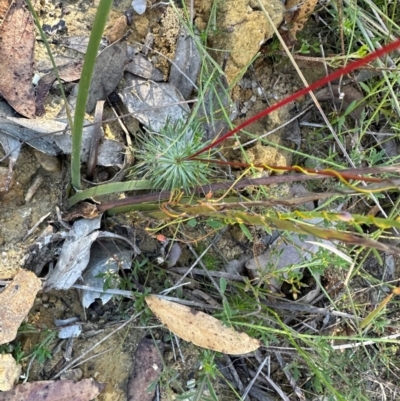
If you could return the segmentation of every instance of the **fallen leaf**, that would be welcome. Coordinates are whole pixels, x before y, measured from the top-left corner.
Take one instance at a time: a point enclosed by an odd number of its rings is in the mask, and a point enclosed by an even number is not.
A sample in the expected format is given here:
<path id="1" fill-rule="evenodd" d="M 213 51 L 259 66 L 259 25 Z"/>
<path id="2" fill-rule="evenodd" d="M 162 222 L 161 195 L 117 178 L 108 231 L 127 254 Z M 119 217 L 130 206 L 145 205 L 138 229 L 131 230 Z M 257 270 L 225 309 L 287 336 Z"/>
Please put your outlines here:
<path id="1" fill-rule="evenodd" d="M 9 354 L 0 354 L 0 391 L 7 391 L 13 388 L 15 383 L 17 382 L 21 373 L 21 366 L 17 364 L 14 358 Z"/>
<path id="2" fill-rule="evenodd" d="M 190 96 L 196 84 L 197 78 L 200 71 L 201 63 L 201 56 L 197 48 L 195 41 L 191 35 L 187 32 L 186 28 L 182 27 L 177 40 L 174 62 L 172 63 L 169 78 L 169 83 L 175 86 L 180 92 L 185 99 L 189 99 Z"/>
<path id="3" fill-rule="evenodd" d="M 4 133 L 0 131 L 0 142 L 2 146 L 5 153 L 5 154 L 9 155 L 9 157 L 12 163 L 15 164 L 18 158 L 20 153 L 21 145 L 19 140 L 12 137 L 12 136 L 5 134 Z"/>
<path id="4" fill-rule="evenodd" d="M 85 273 L 83 275 L 83 280 L 85 284 L 93 288 L 98 288 L 102 289 L 104 285 L 104 274 L 113 272 L 118 276 L 119 269 L 130 269 L 134 252 L 132 249 L 127 249 L 123 246 L 109 241 L 101 244 L 94 243 L 91 250 L 91 257 Z M 83 307 L 87 308 L 98 298 L 102 300 L 102 304 L 104 305 L 112 299 L 113 295 L 94 291 L 82 290 L 81 300 Z M 116 280 L 111 283 L 109 288 L 119 288 L 120 281 Z"/>
<path id="5" fill-rule="evenodd" d="M 50 142 L 48 138 L 35 131 L 31 129 L 22 127 L 19 123 L 0 117 L 0 131 L 4 134 L 16 140 L 22 141 L 39 150 L 47 154 L 55 156 L 62 152 L 55 144 Z M 30 121 L 37 121 L 35 120 L 21 119 L 19 120 Z M 2 138 L 2 144 L 5 144 L 3 142 Z"/>
<path id="6" fill-rule="evenodd" d="M 179 120 L 186 120 L 190 110 L 184 99 L 180 93 L 174 86 L 167 83 L 156 83 L 138 78 L 129 73 L 125 73 L 124 77 L 127 87 L 119 93 L 120 98 L 132 116 L 138 120 L 147 127 L 157 132 L 166 125 L 167 119 L 172 123 Z"/>
<path id="7" fill-rule="evenodd" d="M 36 115 L 39 116 L 45 113 L 44 105 L 44 101 L 49 91 L 53 84 L 56 79 L 56 75 L 54 71 L 52 71 L 42 76 L 36 88 Z M 82 61 L 75 61 L 57 68 L 61 80 L 65 82 L 70 82 L 75 81 L 80 79 L 81 72 L 82 68 Z"/>
<path id="8" fill-rule="evenodd" d="M 68 209 L 70 210 L 64 214 L 63 215 L 63 220 L 66 221 L 74 221 L 81 217 L 89 219 L 97 217 L 99 214 L 97 207 L 93 204 L 88 202 L 80 202 L 76 207 Z"/>
<path id="9" fill-rule="evenodd" d="M 33 244 L 30 245 L 21 264 L 25 268 L 34 272 L 38 276 L 40 275 L 45 265 L 54 259 L 55 252 L 59 245 L 66 237 L 67 233 L 62 231 L 55 233 L 54 228 L 49 224 L 42 232 Z"/>
<path id="10" fill-rule="evenodd" d="M 77 401 L 89 401 L 93 399 L 105 388 L 105 384 L 99 383 L 91 379 L 84 379 L 84 380 L 77 382 L 71 380 L 49 381 L 40 381 L 29 383 L 20 384 L 10 391 L 0 393 L 0 401 L 62 401 L 60 400 L 66 401 L 70 400 Z"/>
<path id="11" fill-rule="evenodd" d="M 49 276 L 45 284 L 44 290 L 48 291 L 52 289 L 69 289 L 81 276 L 88 265 L 91 255 L 91 248 L 94 241 L 101 238 L 115 240 L 121 240 L 127 243 L 136 253 L 140 253 L 136 246 L 126 238 L 110 232 L 99 231 L 101 219 L 101 215 L 93 219 L 82 219 L 75 222 L 72 228 L 68 233 L 63 245 L 60 256 L 54 269 Z"/>
<path id="12" fill-rule="evenodd" d="M 153 391 L 148 391 L 149 386 L 158 381 L 162 371 L 163 363 L 161 357 L 159 348 L 157 347 L 152 339 L 143 338 L 136 349 L 134 367 L 133 371 L 128 380 L 127 391 L 127 401 L 152 401 L 155 394 L 155 386 Z"/>
<path id="13" fill-rule="evenodd" d="M 72 49 L 78 52 L 79 53 L 85 54 L 86 52 L 89 41 L 90 36 L 73 36 L 69 37 L 61 38 L 58 41 L 59 45 L 62 46 Z M 99 53 L 107 47 L 107 40 L 103 38 L 100 43 L 99 49 Z"/>
<path id="14" fill-rule="evenodd" d="M 315 95 L 317 99 L 321 102 L 328 101 L 332 101 L 340 111 L 345 112 L 352 102 L 357 102 L 357 107 L 352 110 L 349 114 L 353 119 L 355 121 L 360 121 L 364 107 L 363 101 L 364 97 L 363 94 L 354 87 L 349 85 L 340 87 L 339 85 L 331 85 L 330 87 L 326 87 L 318 91 Z"/>
<path id="15" fill-rule="evenodd" d="M 154 65 L 141 54 L 134 54 L 130 62 L 125 66 L 125 71 L 146 79 L 149 79 L 153 81 L 163 81 L 163 75 L 160 70 L 153 66 Z"/>
<path id="16" fill-rule="evenodd" d="M 36 149 L 48 155 L 55 156 L 61 153 L 70 155 L 72 147 L 72 138 L 69 132 L 61 132 L 67 129 L 68 124 L 63 120 L 50 120 L 40 119 L 30 120 L 23 118 L 19 118 L 9 117 L 6 119 L 0 117 L 0 131 L 10 135 L 13 137 L 25 142 Z M 98 153 L 97 164 L 104 166 L 115 166 L 122 167 L 124 160 L 124 156 L 125 146 L 117 141 L 109 139 L 103 139 L 99 147 Z M 94 126 L 90 125 L 83 128 L 83 134 L 81 152 L 81 160 L 86 163 L 89 157 L 89 153 Z"/>
<path id="17" fill-rule="evenodd" d="M 162 299 L 154 295 L 150 295 L 146 297 L 146 303 L 152 311 L 168 329 L 181 338 L 203 348 L 210 349 L 215 351 L 233 355 L 244 354 L 254 351 L 262 345 L 259 340 L 252 338 L 245 333 L 237 331 L 224 325 L 217 319 L 200 311 L 194 310 L 186 306 L 182 305 Z"/>
<path id="18" fill-rule="evenodd" d="M 279 292 L 283 282 L 288 279 L 288 266 L 305 265 L 313 258 L 318 251 L 320 246 L 329 246 L 332 251 L 338 249 L 333 242 L 323 240 L 319 243 L 313 243 L 316 237 L 310 236 L 302 236 L 301 239 L 298 235 L 294 234 L 287 240 L 278 240 L 268 247 L 267 251 L 247 261 L 245 265 L 250 278 L 258 280 L 263 277 L 268 277 L 268 285 L 271 292 Z M 302 276 L 304 268 L 295 268 L 290 271 Z M 311 296 L 301 298 L 303 303 L 308 303 L 312 301 Z M 320 288 L 317 285 L 317 290 L 312 295 L 315 297 L 319 295 Z M 321 222 L 315 219 L 309 223 L 316 225 Z"/>
<path id="19" fill-rule="evenodd" d="M 123 76 L 123 72 L 128 58 L 127 51 L 127 44 L 125 43 L 116 42 L 105 49 L 98 55 L 96 62 L 90 87 L 86 110 L 89 113 L 95 108 L 97 101 L 106 99 L 109 94 L 114 91 Z"/>
<path id="20" fill-rule="evenodd" d="M 41 281 L 34 273 L 21 269 L 20 269 L 15 276 L 13 280 L 0 295 L 0 321 L 1 325 L 0 336 L 0 344 L 4 344 L 14 340 L 18 329 L 32 307 L 36 294 L 41 288 Z"/>
<path id="21" fill-rule="evenodd" d="M 0 27 L 0 39 L 1 43 L 0 50 L 0 92 L 7 101 L 17 112 L 26 117 L 31 118 L 35 118 L 35 91 L 32 83 L 32 79 L 34 72 L 34 60 L 35 28 L 33 19 L 31 14 L 27 9 L 24 0 L 14 0 L 7 12 L 4 22 Z"/>

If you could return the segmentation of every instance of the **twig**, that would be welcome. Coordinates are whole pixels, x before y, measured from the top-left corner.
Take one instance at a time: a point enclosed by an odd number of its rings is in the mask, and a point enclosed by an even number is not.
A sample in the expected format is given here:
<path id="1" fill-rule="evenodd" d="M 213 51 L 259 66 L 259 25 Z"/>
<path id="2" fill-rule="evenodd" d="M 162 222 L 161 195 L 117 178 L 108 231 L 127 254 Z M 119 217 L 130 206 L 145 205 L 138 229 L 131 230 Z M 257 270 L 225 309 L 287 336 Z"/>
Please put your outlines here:
<path id="1" fill-rule="evenodd" d="M 87 163 L 87 167 L 86 176 L 88 180 L 92 180 L 94 175 L 95 169 L 97 165 L 98 154 L 100 141 L 101 137 L 101 128 L 103 115 L 104 103 L 106 101 L 102 100 L 97 102 L 95 110 L 94 123 L 92 134 L 91 143 L 89 153 L 89 157 Z"/>
<path id="2" fill-rule="evenodd" d="M 262 300 L 261 303 L 271 308 L 278 309 L 283 309 L 291 311 L 305 312 L 310 313 L 314 313 L 326 315 L 328 314 L 333 316 L 337 316 L 352 319 L 360 319 L 353 315 L 342 312 L 328 310 L 324 308 L 313 307 L 313 306 L 302 304 L 293 303 L 275 302 L 271 302 L 266 300 Z"/>
<path id="3" fill-rule="evenodd" d="M 51 212 L 49 212 L 49 213 L 41 217 L 27 233 L 24 237 L 23 240 L 24 241 L 37 229 L 40 224 L 50 216 Z"/>
<path id="4" fill-rule="evenodd" d="M 198 257 L 200 266 L 202 267 L 205 273 L 205 274 L 210 280 L 222 298 L 224 298 L 224 295 L 221 290 L 218 284 L 210 273 L 210 272 L 202 261 L 201 259 L 205 254 L 211 248 L 213 244 L 211 243 L 207 246 L 206 250 L 202 253 L 201 257 L 199 257 L 194 249 L 189 242 L 187 245 L 192 253 L 195 257 Z M 221 234 L 226 231 L 226 227 L 220 231 L 217 236 L 223 235 Z"/>
<path id="5" fill-rule="evenodd" d="M 268 382 L 274 389 L 278 394 L 284 401 L 290 401 L 283 391 L 280 387 L 280 386 L 275 383 L 270 377 L 266 375 L 262 372 L 262 368 L 265 364 L 269 357 L 265 358 L 262 362 L 260 356 L 258 352 L 256 352 L 255 355 L 256 358 L 261 365 L 258 369 L 255 377 L 256 377 L 260 374 L 264 379 L 268 381 Z"/>
<path id="6" fill-rule="evenodd" d="M 298 385 L 297 385 L 295 380 L 292 375 L 288 369 L 285 369 L 286 363 L 279 352 L 275 352 L 275 355 L 279 363 L 289 382 L 297 396 L 301 401 L 306 401 L 306 399 L 303 393 Z"/>
<path id="7" fill-rule="evenodd" d="M 228 369 L 234 380 L 236 384 L 238 389 L 241 393 L 244 392 L 244 387 L 242 382 L 234 366 L 232 361 L 228 355 L 224 354 L 224 358 Z"/>
<path id="8" fill-rule="evenodd" d="M 273 133 L 283 128 L 291 123 L 295 121 L 299 118 L 304 114 L 313 108 L 312 104 L 311 106 L 307 107 L 303 110 L 290 119 L 284 123 L 275 128 L 268 132 L 259 136 L 256 138 L 237 146 L 233 147 L 233 151 L 238 149 L 249 145 L 263 138 L 268 136 Z"/>
<path id="9" fill-rule="evenodd" d="M 270 356 L 267 356 L 264 360 L 260 365 L 256 373 L 244 391 L 242 395 L 242 398 L 245 399 L 247 399 L 246 398 L 255 382 L 260 374 L 266 362 L 270 360 Z"/>
<path id="10" fill-rule="evenodd" d="M 50 379 L 54 380 L 71 367 L 73 366 L 86 355 L 92 351 L 97 347 L 104 342 L 113 335 L 132 322 L 144 312 L 141 312 L 133 316 L 120 326 L 104 337 L 98 342 L 91 347 L 78 357 L 73 360 L 69 363 L 59 372 Z"/>

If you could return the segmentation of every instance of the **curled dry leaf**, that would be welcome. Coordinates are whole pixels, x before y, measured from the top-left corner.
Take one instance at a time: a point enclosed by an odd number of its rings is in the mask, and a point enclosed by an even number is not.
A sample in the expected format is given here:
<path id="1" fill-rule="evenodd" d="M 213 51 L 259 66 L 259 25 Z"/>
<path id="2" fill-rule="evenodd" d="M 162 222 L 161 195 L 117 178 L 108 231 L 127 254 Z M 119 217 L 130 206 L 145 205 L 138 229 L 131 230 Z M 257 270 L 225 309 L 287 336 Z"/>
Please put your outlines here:
<path id="1" fill-rule="evenodd" d="M 13 280 L 0 295 L 0 321 L 1 325 L 0 336 L 0 344 L 8 343 L 14 339 L 21 324 L 31 308 L 37 293 L 41 288 L 41 281 L 34 273 L 21 269 L 16 275 Z"/>
<path id="2" fill-rule="evenodd" d="M 135 244 L 124 237 L 109 232 L 99 231 L 101 220 L 101 214 L 97 217 L 92 219 L 84 219 L 76 221 L 67 235 L 61 250 L 60 256 L 54 269 L 50 274 L 44 287 L 45 291 L 53 289 L 69 289 L 81 276 L 83 272 L 88 266 L 91 256 L 91 248 L 93 243 L 98 239 L 121 240 L 129 245 L 133 249 L 136 254 L 140 253 Z"/>
<path id="3" fill-rule="evenodd" d="M 215 351 L 233 355 L 244 354 L 254 351 L 260 347 L 260 341 L 226 326 L 216 318 L 199 311 L 194 310 L 186 306 L 162 299 L 154 295 L 146 296 L 146 303 L 152 311 L 168 329 L 181 338 L 203 348 L 211 349 Z"/>
<path id="4" fill-rule="evenodd" d="M 50 71 L 40 79 L 36 89 L 36 115 L 40 116 L 45 113 L 44 102 L 47 95 L 51 87 L 57 78 L 54 71 Z M 80 78 L 82 67 L 82 61 L 74 61 L 59 67 L 58 71 L 60 78 L 65 82 L 70 82 L 79 80 Z"/>
<path id="5" fill-rule="evenodd" d="M 31 118 L 35 118 L 35 93 L 32 82 L 34 70 L 34 50 L 35 40 L 34 23 L 31 14 L 27 9 L 24 0 L 15 0 L 9 8 L 4 21 L 0 28 L 0 38 L 1 42 L 0 53 L 0 92 L 7 101 L 17 112 L 26 117 Z"/>

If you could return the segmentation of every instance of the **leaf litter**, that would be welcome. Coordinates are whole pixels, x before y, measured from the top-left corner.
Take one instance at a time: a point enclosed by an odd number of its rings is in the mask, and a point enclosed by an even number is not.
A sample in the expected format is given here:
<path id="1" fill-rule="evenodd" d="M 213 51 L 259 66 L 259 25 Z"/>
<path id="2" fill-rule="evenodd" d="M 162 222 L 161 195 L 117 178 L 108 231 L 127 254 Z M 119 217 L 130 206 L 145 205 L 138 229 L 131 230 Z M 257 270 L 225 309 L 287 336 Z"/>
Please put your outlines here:
<path id="1" fill-rule="evenodd" d="M 173 85 L 166 83 L 158 83 L 146 80 L 136 77 L 129 73 L 125 73 L 126 88 L 118 92 L 119 96 L 131 115 L 137 119 L 143 124 L 150 129 L 158 132 L 165 126 L 167 121 L 173 122 L 178 121 L 186 121 L 189 114 L 190 110 L 183 97 L 179 91 Z"/>
<path id="2" fill-rule="evenodd" d="M 143 111 L 139 113 L 139 120 L 142 119 L 141 122 L 148 127 L 154 129 L 153 125 L 161 124 L 165 120 L 157 115 L 152 116 L 152 120 L 145 118 L 149 111 L 144 111 L 149 108 L 155 108 L 156 109 L 166 105 L 165 104 L 166 99 L 168 103 L 171 101 L 171 95 L 174 91 L 173 88 L 168 88 L 170 89 L 166 90 L 168 99 L 162 98 L 162 96 L 150 96 L 150 102 L 148 99 L 142 100 L 140 107 L 142 107 Z M 84 245 L 80 248 L 78 247 L 73 249 L 66 246 L 64 250 L 63 249 L 64 254 L 63 258 L 65 259 L 65 255 L 68 253 L 73 252 L 77 249 L 78 254 L 82 255 L 86 261 L 87 255 L 90 254 L 90 260 L 93 253 L 97 254 L 100 250 L 101 246 L 100 246 L 94 241 L 99 237 L 95 237 L 99 227 L 97 227 L 91 231 L 90 229 L 85 233 L 81 235 L 81 237 L 78 236 L 78 242 L 79 240 L 83 243 L 87 241 L 89 244 Z M 96 90 L 92 91 L 94 92 L 93 99 L 95 99 L 98 97 L 106 97 L 107 92 L 109 92 L 111 88 L 104 89 L 103 85 L 102 76 L 102 71 L 99 74 L 100 81 L 101 83 Z M 67 268 L 63 273 L 72 271 L 81 272 L 78 274 L 75 273 L 75 277 L 83 274 L 81 273 L 86 269 L 90 270 L 90 261 L 86 266 L 86 268 L 79 265 L 75 265 L 72 263 L 66 264 Z M 234 354 L 239 350 L 230 344 L 223 348 L 222 352 L 228 352 Z M 144 77 L 147 79 L 151 79 L 155 80 L 153 75 L 154 71 L 149 64 L 146 68 L 148 68 L 151 72 L 145 72 L 146 76 Z M 183 316 L 179 315 L 180 322 L 183 322 L 182 327 L 188 323 L 188 318 L 187 313 L 185 314 L 182 313 Z M 164 308 L 166 309 L 165 315 L 169 314 L 174 313 L 175 306 L 168 305 L 166 308 L 164 304 Z M 180 115 L 177 111 L 174 115 L 173 113 L 175 119 L 175 115 L 180 116 L 179 118 L 185 119 L 188 114 L 189 110 L 184 108 L 184 113 Z M 110 252 L 118 251 L 122 249 L 119 247 L 114 247 L 114 243 L 110 242 L 109 244 L 113 244 L 111 248 L 107 250 Z M 198 341 L 206 346 L 210 346 L 210 342 L 204 340 L 198 340 L 196 336 L 193 342 Z M 107 263 L 107 258 L 105 257 L 103 262 L 100 263 L 102 273 L 105 271 L 104 269 Z M 182 99 L 184 99 L 188 96 L 182 96 L 176 95 L 174 99 L 177 102 L 182 102 Z M 215 337 L 216 332 L 220 330 L 220 326 L 216 325 L 217 329 L 211 330 L 211 338 Z M 217 94 L 217 97 L 223 98 L 223 94 L 228 92 L 224 89 Z M 216 128 L 215 125 L 211 125 L 210 130 L 214 131 L 214 133 L 218 133 L 219 129 Z M 63 152 L 67 153 L 69 152 L 61 149 L 60 145 L 56 145 L 57 151 L 58 152 Z M 194 324 L 197 328 L 198 323 L 201 327 L 202 321 L 200 318 L 199 321 L 195 320 Z M 123 100 L 127 106 L 132 101 L 131 97 L 129 100 Z M 155 314 L 159 313 L 164 316 L 159 310 L 164 309 L 161 307 L 155 307 L 159 311 Z M 148 84 L 149 87 L 154 83 L 143 81 L 143 84 Z M 119 68 L 115 76 L 119 76 L 121 74 L 121 70 Z M 126 264 L 129 259 L 132 252 L 130 249 L 130 256 L 128 253 L 126 260 Z M 45 87 L 49 85 L 45 78 L 43 81 L 43 85 L 46 84 Z M 163 317 L 168 324 L 164 323 L 168 326 L 169 323 L 168 317 Z M 136 94 L 133 90 L 130 94 L 133 98 Z M 138 64 L 141 66 L 145 65 L 141 60 Z M 196 315 L 199 313 L 193 313 L 193 311 L 189 311 L 191 315 Z M 111 81 L 115 78 L 115 82 L 117 80 L 113 75 Z M 213 107 L 209 107 L 210 111 L 213 111 Z M 226 107 L 229 103 L 227 101 L 224 106 Z M 182 89 L 182 93 L 186 91 L 186 89 Z M 72 240 L 69 236 L 67 240 Z M 168 261 L 172 264 L 176 263 L 174 262 Z M 158 109 L 158 115 L 161 110 Z M 208 333 L 208 331 L 204 330 L 205 333 Z M 15 120 L 14 123 L 19 124 Z M 209 335 L 203 333 L 204 336 Z M 160 320 L 164 321 L 163 320 L 160 316 Z M 187 340 L 192 342 L 192 339 Z M 74 232 L 71 236 L 76 234 Z M 114 258 L 111 259 L 115 262 Z M 187 89 L 188 92 L 191 89 Z M 121 252 L 121 258 L 123 259 Z M 53 280 L 57 280 L 54 277 Z M 235 332 L 235 337 L 237 333 L 239 333 Z M 185 333 L 181 334 L 185 336 Z M 257 340 L 252 339 L 256 342 Z M 113 83 L 110 87 L 114 85 Z M 153 86 L 156 87 L 157 84 Z M 210 112 L 208 110 L 207 114 Z M 42 99 L 39 101 L 42 102 Z M 52 139 L 49 141 L 52 142 Z M 116 269 L 116 266 L 113 267 Z M 195 82 L 195 78 L 193 81 Z M 155 100 L 151 98 L 155 98 Z M 68 282 L 67 288 L 69 284 Z M 202 331 L 202 329 L 199 330 Z M 255 346 L 255 344 L 252 345 Z"/>
<path id="3" fill-rule="evenodd" d="M 219 320 L 203 312 L 194 310 L 189 307 L 163 299 L 154 295 L 150 295 L 146 297 L 146 303 L 152 311 L 167 328 L 179 337 L 200 347 L 228 354 L 237 355 L 246 354 L 257 350 L 261 345 L 260 341 L 249 336 L 245 333 L 236 331 L 232 328 L 226 326 Z"/>
<path id="4" fill-rule="evenodd" d="M 124 237 L 108 232 L 99 231 L 101 219 L 100 215 L 92 219 L 85 219 L 77 220 L 68 234 L 61 250 L 60 256 L 54 269 L 50 274 L 46 281 L 44 288 L 47 292 L 53 289 L 69 289 L 81 276 L 88 265 L 90 260 L 92 244 L 97 240 L 104 239 L 115 240 L 119 240 L 128 244 L 136 254 L 140 253 L 136 246 Z M 110 259 L 103 260 L 99 263 L 103 266 Z M 92 266 L 93 268 L 97 263 L 93 261 Z M 121 249 L 116 249 L 120 253 Z"/>
<path id="5" fill-rule="evenodd" d="M 0 93 L 15 110 L 22 115 L 28 118 L 34 118 L 36 109 L 35 104 L 35 93 L 32 81 L 34 69 L 35 25 L 31 14 L 27 8 L 24 0 L 14 0 L 8 10 L 5 19 L 0 27 L 0 38 L 1 42 L 0 53 Z"/>

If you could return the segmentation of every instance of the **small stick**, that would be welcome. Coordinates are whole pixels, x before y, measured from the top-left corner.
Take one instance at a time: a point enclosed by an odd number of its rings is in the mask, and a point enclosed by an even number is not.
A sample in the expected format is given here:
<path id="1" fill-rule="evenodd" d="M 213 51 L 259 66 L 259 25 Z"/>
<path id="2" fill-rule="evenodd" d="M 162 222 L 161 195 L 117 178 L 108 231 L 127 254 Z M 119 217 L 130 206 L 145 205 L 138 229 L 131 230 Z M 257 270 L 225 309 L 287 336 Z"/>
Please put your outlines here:
<path id="1" fill-rule="evenodd" d="M 300 388 L 296 383 L 295 379 L 294 378 L 288 369 L 285 369 L 286 363 L 279 352 L 275 352 L 275 355 L 279 363 L 289 382 L 300 401 L 306 401 L 306 399 L 301 389 Z"/>
<path id="2" fill-rule="evenodd" d="M 88 180 L 92 180 L 94 175 L 95 170 L 97 163 L 99 146 L 100 142 L 101 134 L 101 129 L 103 113 L 104 104 L 104 100 L 97 102 L 95 111 L 94 124 L 92 134 L 90 150 L 89 157 L 87 164 L 87 168 L 86 177 Z"/>
<path id="3" fill-rule="evenodd" d="M 54 380 L 71 367 L 73 366 L 86 355 L 105 341 L 117 332 L 132 322 L 143 313 L 141 312 L 135 315 L 134 315 L 124 323 L 109 334 L 104 337 L 98 342 L 91 347 L 69 363 L 59 372 L 50 379 Z"/>

